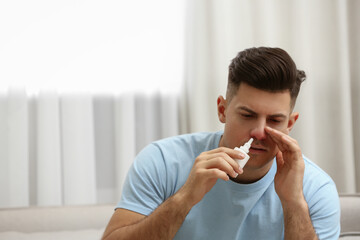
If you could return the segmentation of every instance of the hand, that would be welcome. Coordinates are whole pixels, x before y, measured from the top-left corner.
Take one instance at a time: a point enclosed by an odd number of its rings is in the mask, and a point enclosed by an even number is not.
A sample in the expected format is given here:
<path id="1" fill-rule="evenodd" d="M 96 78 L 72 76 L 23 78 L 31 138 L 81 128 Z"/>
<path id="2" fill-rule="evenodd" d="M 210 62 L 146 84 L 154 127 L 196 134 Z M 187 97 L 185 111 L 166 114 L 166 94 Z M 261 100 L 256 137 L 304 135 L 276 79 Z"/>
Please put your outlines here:
<path id="1" fill-rule="evenodd" d="M 206 152 L 201 153 L 195 160 L 194 164 L 191 170 L 188 178 L 183 187 L 177 192 L 186 196 L 192 206 L 199 202 L 204 196 L 215 184 L 218 179 L 222 179 L 228 181 L 230 175 L 232 178 L 236 178 L 238 174 L 242 174 L 243 171 L 238 164 L 234 159 L 243 159 L 244 155 L 236 150 L 224 147 L 221 147 L 216 149 Z"/>
<path id="2" fill-rule="evenodd" d="M 300 203 L 304 201 L 303 190 L 303 178 L 305 166 L 302 156 L 301 150 L 296 140 L 284 133 L 269 127 L 266 127 L 265 130 L 271 138 L 277 145 L 279 149 L 278 153 L 276 154 L 277 168 L 277 172 L 274 181 L 275 185 L 275 189 L 283 205 L 285 204 Z"/>

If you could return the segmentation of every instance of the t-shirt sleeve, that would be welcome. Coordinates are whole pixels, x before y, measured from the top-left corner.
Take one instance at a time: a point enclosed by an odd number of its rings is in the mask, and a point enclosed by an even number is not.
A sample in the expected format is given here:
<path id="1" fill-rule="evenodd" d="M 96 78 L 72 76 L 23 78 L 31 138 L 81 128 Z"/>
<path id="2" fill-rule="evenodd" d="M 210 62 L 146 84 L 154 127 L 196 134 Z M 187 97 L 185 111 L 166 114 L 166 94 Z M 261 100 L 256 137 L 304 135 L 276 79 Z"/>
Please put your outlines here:
<path id="1" fill-rule="evenodd" d="M 165 201 L 166 181 L 166 171 L 162 153 L 158 146 L 150 144 L 141 151 L 137 156 L 128 172 L 126 179 L 124 183 L 123 190 L 120 201 L 116 208 L 122 208 L 136 212 L 144 215 L 148 215 L 154 211 L 161 203 Z"/>
<path id="2" fill-rule="evenodd" d="M 317 235 L 320 240 L 326 239 L 327 240 L 336 240 L 339 238 L 340 230 L 340 203 L 338 193 L 334 182 L 330 178 L 330 180 L 322 185 L 312 196 L 308 203 L 309 207 L 310 215 L 313 225 Z"/>

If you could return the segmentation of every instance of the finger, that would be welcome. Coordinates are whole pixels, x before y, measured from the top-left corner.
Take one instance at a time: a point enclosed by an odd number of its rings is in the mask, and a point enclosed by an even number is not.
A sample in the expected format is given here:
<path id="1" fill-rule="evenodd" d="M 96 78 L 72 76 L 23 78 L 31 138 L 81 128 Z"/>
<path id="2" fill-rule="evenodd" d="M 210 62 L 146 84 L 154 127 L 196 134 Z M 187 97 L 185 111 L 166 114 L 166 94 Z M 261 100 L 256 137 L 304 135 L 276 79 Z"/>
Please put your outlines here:
<path id="1" fill-rule="evenodd" d="M 243 169 L 242 169 L 237 161 L 237 160 L 241 159 L 240 160 L 244 158 L 242 153 L 241 157 L 240 159 L 238 154 L 234 155 L 236 156 L 232 155 L 232 157 L 227 154 L 229 153 L 225 153 L 221 152 L 216 154 L 220 156 L 218 157 L 223 157 L 225 161 L 227 161 L 228 164 L 231 165 L 232 169 L 238 174 L 242 174 L 243 173 Z M 237 150 L 233 150 L 236 151 L 237 153 Z"/>
<path id="2" fill-rule="evenodd" d="M 234 149 L 229 148 L 225 147 L 220 147 L 215 149 L 214 149 L 207 152 L 209 154 L 219 153 L 223 152 L 227 154 L 232 158 L 238 159 L 242 159 L 246 156 L 243 153 Z"/>
<path id="3" fill-rule="evenodd" d="M 277 155 L 276 153 L 276 158 L 277 166 L 279 169 L 283 166 L 284 162 L 283 156 L 281 151 L 278 151 Z"/>
<path id="4" fill-rule="evenodd" d="M 201 167 L 207 169 L 216 168 L 226 173 L 232 177 L 234 178 L 237 177 L 238 173 L 235 170 L 232 165 L 230 165 L 228 161 L 225 160 L 223 156 L 214 156 L 213 158 L 209 159 L 206 161 L 202 162 Z M 229 156 L 228 158 L 233 161 Z"/>
<path id="5" fill-rule="evenodd" d="M 224 172 L 218 169 L 214 168 L 210 169 L 206 169 L 205 173 L 204 171 L 206 177 L 208 178 L 212 178 L 221 179 L 225 181 L 228 181 L 229 180 L 229 176 Z"/>
<path id="6" fill-rule="evenodd" d="M 288 135 L 280 131 L 267 126 L 266 125 L 265 129 L 268 134 L 275 139 L 276 139 L 280 141 L 284 141 L 292 143 L 296 143 L 296 140 L 292 138 Z"/>
<path id="7" fill-rule="evenodd" d="M 284 146 L 283 141 L 282 143 L 281 138 L 276 137 L 275 135 L 270 134 L 268 135 L 279 148 L 281 151 L 285 151 L 286 150 L 286 146 Z"/>
<path id="8" fill-rule="evenodd" d="M 295 150 L 297 144 L 296 140 L 291 138 L 291 137 L 286 134 L 274 129 L 267 126 L 268 127 L 265 127 L 266 132 L 267 132 L 273 141 L 277 144 L 281 151 L 290 150 Z"/>
<path id="9" fill-rule="evenodd" d="M 239 151 L 228 148 L 219 148 L 215 151 L 211 151 L 207 152 L 207 156 L 210 158 L 219 157 L 221 157 L 231 165 L 235 172 L 236 172 L 239 174 L 240 174 L 244 171 L 240 167 L 236 160 L 241 159 L 242 159 L 245 157 L 243 153 L 239 152 Z"/>
<path id="10" fill-rule="evenodd" d="M 226 153 L 222 153 L 224 152 L 220 153 L 218 153 L 211 156 L 213 157 L 217 157 L 221 159 L 226 161 L 226 165 L 227 163 L 230 167 L 232 169 L 230 170 L 235 172 L 235 174 L 228 174 L 234 178 L 236 178 L 238 174 L 242 174 L 243 172 L 242 168 L 241 168 L 236 160 L 232 158 Z"/>
<path id="11" fill-rule="evenodd" d="M 286 136 L 286 134 L 270 127 L 266 126 L 265 129 L 265 130 L 274 140 L 281 141 L 281 139 L 285 134 Z"/>

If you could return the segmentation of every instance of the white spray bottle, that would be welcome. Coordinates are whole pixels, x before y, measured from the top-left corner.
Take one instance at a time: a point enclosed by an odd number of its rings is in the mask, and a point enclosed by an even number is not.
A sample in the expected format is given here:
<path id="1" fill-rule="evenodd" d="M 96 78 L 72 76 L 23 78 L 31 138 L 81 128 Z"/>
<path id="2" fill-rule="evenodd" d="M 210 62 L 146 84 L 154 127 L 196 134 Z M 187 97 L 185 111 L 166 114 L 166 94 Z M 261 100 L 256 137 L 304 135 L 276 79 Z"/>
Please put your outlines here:
<path id="1" fill-rule="evenodd" d="M 236 160 L 242 169 L 248 161 L 250 157 L 248 154 L 250 148 L 253 141 L 253 139 L 252 137 L 249 141 L 242 146 L 240 148 L 236 147 L 234 149 L 241 152 L 245 155 L 245 158 L 241 159 L 236 159 Z"/>

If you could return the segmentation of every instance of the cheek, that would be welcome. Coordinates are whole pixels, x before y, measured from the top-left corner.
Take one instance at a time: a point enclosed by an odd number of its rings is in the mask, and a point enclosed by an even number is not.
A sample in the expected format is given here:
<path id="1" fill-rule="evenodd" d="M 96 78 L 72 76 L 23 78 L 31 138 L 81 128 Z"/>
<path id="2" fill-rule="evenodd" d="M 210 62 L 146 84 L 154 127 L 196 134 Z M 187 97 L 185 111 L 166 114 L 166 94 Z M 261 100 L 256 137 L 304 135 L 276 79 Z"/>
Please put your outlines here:
<path id="1" fill-rule="evenodd" d="M 233 134 L 233 135 L 238 134 L 241 132 L 242 132 L 246 131 L 247 127 L 244 123 L 239 120 L 238 118 L 232 117 L 233 118 L 229 118 L 225 125 L 225 129 L 229 130 L 227 131 L 229 132 Z"/>
<path id="2" fill-rule="evenodd" d="M 242 127 L 241 127 L 237 124 L 227 124 L 225 125 L 224 134 L 225 135 L 224 142 L 225 146 L 231 148 L 239 147 L 244 141 L 248 139 L 248 135 L 246 129 Z"/>

